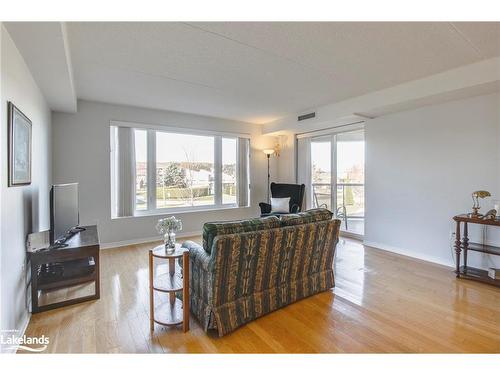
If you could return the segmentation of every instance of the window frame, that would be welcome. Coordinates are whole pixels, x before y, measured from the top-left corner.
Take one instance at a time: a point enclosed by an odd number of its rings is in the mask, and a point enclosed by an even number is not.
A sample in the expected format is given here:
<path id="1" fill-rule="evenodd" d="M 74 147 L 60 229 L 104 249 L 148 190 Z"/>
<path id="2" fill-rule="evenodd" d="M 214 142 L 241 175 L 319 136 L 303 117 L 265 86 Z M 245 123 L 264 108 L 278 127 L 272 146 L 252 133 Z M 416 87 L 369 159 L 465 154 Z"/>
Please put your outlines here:
<path id="1" fill-rule="evenodd" d="M 111 121 L 109 126 L 115 126 L 130 127 L 134 130 L 147 130 L 147 209 L 136 210 L 136 199 L 134 198 L 133 216 L 135 217 L 177 213 L 193 212 L 210 210 L 239 208 L 238 195 L 236 197 L 236 203 L 222 203 L 222 168 L 223 164 L 222 145 L 222 139 L 227 138 L 236 139 L 236 155 L 238 155 L 238 138 L 250 138 L 250 134 L 242 134 L 226 132 L 210 131 L 176 127 L 144 124 L 130 122 L 116 121 Z M 163 208 L 156 208 L 156 132 L 213 137 L 214 141 L 214 204 Z M 239 185 L 238 173 L 235 177 L 236 183 L 236 191 L 238 191 Z M 134 189 L 133 196 L 136 197 L 136 184 L 134 183 Z M 238 156 L 236 162 L 236 168 L 238 168 Z M 134 181 L 136 168 L 134 168 Z"/>

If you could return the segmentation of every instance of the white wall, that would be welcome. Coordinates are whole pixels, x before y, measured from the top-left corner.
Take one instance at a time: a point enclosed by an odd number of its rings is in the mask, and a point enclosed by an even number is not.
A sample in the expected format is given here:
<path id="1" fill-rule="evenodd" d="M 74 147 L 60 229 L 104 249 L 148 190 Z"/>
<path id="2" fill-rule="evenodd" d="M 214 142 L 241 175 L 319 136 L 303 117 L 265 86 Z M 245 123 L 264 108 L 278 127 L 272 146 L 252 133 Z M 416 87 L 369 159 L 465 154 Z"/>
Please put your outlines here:
<path id="1" fill-rule="evenodd" d="M 261 137 L 261 126 L 252 124 L 195 115 L 84 101 L 79 101 L 77 114 L 53 113 L 54 136 L 53 141 L 53 159 L 54 183 L 78 182 L 80 187 L 80 218 L 82 225 L 98 223 L 101 242 L 105 244 L 138 240 L 159 237 L 154 229 L 158 218 L 166 215 L 142 217 L 111 219 L 110 186 L 109 133 L 110 120 L 118 120 L 160 125 L 251 134 L 251 208 L 244 208 L 176 214 L 183 222 L 183 233 L 200 233 L 204 222 L 216 220 L 229 220 L 258 216 L 258 203 L 266 198 L 266 161 L 261 149 L 274 146 L 276 137 Z M 272 174 L 276 175 L 276 161 L 272 161 Z"/>
<path id="2" fill-rule="evenodd" d="M 476 190 L 489 190 L 496 199 L 500 199 L 500 98 L 498 94 L 491 94 L 393 114 L 367 121 L 365 126 L 366 152 L 366 219 L 365 242 L 370 245 L 449 265 L 454 264 L 450 246 L 450 232 L 454 230 L 452 215 L 471 211 L 471 193 Z M 476 254 L 471 261 L 471 265 L 486 267 L 493 263 L 494 257 Z M 489 233 L 489 242 L 496 243 L 500 240 L 500 229 L 494 228 Z M 482 202 L 482 212 L 492 208 L 492 200 Z M 476 229 L 472 234 L 476 239 L 479 233 Z"/>
<path id="3" fill-rule="evenodd" d="M 1 130 L 0 134 L 1 202 L 1 245 L 0 249 L 1 253 L 1 294 L 0 313 L 1 329 L 23 329 L 28 320 L 29 288 L 27 284 L 25 243 L 27 234 L 34 231 L 49 229 L 49 189 L 51 182 L 51 114 L 46 102 L 24 61 L 3 25 L 1 31 L 1 89 L 0 118 Z M 12 101 L 32 122 L 32 184 L 27 186 L 7 187 L 7 101 Z"/>

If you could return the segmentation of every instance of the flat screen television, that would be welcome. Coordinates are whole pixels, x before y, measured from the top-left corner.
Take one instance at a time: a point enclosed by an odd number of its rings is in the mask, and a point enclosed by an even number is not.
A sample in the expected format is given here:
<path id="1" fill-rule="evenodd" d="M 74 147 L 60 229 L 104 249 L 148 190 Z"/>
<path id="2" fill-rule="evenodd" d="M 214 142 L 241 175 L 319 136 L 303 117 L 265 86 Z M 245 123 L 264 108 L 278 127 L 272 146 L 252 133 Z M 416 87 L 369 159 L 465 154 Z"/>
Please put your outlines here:
<path id="1" fill-rule="evenodd" d="M 58 243 L 63 243 L 66 239 L 70 237 L 70 232 L 78 228 L 79 222 L 78 184 L 79 183 L 70 183 L 64 184 L 53 185 L 50 192 L 50 220 L 51 224 L 50 235 L 50 240 L 51 244 Z"/>

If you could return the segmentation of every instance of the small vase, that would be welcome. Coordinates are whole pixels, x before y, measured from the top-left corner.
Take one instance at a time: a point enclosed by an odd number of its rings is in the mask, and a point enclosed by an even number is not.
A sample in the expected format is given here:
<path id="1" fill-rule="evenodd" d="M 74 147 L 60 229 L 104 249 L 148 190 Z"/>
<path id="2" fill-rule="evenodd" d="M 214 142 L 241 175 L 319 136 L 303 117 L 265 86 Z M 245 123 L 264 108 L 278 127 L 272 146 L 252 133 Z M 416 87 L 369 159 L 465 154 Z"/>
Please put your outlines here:
<path id="1" fill-rule="evenodd" d="M 168 232 L 164 234 L 164 239 L 165 247 L 166 251 L 172 253 L 175 251 L 176 235 L 174 231 L 168 231 Z"/>

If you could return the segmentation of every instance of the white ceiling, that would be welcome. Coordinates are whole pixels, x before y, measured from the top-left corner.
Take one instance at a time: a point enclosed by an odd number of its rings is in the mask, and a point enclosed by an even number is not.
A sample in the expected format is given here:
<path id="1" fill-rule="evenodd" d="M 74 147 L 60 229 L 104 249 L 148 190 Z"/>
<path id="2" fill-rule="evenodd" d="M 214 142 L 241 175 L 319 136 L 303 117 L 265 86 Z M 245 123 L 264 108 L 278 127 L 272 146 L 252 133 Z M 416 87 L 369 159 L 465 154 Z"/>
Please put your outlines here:
<path id="1" fill-rule="evenodd" d="M 368 23 L 320 22 L 300 23 L 229 22 L 217 23 L 66 23 L 77 97 L 83 99 L 200 114 L 259 123 L 266 123 L 288 115 L 329 103 L 333 103 L 500 55 L 500 23 Z"/>
<path id="2" fill-rule="evenodd" d="M 72 112 L 76 111 L 77 103 L 71 65 L 71 57 L 69 53 L 66 37 L 65 24 L 57 22 L 7 22 L 5 24 L 9 33 L 22 55 L 37 83 L 44 95 L 50 108 L 57 111 L 67 111 Z"/>
<path id="3" fill-rule="evenodd" d="M 353 123 L 388 114 L 417 108 L 430 105 L 435 105 L 449 101 L 500 92 L 500 57 L 495 57 L 470 64 L 380 90 L 322 106 L 314 107 L 315 117 L 302 122 L 297 121 L 297 114 L 289 115 L 273 122 L 264 124 L 262 128 L 263 134 L 278 135 L 289 132 L 300 133 Z"/>

